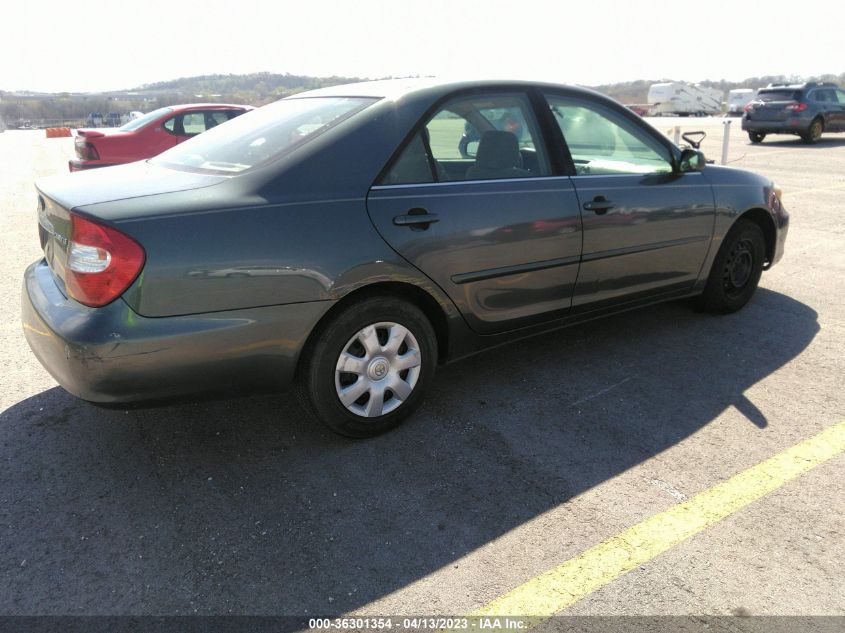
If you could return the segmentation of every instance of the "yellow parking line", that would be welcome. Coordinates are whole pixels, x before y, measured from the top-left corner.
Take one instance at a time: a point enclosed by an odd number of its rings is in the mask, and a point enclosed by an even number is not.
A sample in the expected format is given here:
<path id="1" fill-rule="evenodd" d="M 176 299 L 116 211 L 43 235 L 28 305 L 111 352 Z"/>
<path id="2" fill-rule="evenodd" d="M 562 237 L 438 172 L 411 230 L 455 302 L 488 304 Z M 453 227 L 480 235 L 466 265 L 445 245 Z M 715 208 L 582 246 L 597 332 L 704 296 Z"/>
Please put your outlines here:
<path id="1" fill-rule="evenodd" d="M 473 613 L 470 617 L 511 616 L 526 618 L 528 626 L 535 626 L 600 588 L 821 464 L 845 451 L 845 419 L 815 436 L 802 442 L 659 514 L 655 515 L 531 580 L 485 605 Z"/>

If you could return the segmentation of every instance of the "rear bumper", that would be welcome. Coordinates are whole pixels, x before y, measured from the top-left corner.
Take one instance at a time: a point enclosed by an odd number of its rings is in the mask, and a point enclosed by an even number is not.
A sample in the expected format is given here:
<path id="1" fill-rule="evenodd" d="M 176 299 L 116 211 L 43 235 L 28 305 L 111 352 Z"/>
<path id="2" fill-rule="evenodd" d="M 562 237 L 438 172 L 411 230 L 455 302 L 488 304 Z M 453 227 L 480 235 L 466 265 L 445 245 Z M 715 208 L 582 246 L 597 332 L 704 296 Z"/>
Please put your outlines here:
<path id="1" fill-rule="evenodd" d="M 138 315 L 121 298 L 102 308 L 89 308 L 65 297 L 59 289 L 47 264 L 42 260 L 31 265 L 25 272 L 22 296 L 22 323 L 27 341 L 38 360 L 67 391 L 86 400 L 103 403 L 131 402 L 162 399 L 185 394 L 250 390 L 277 390 L 285 387 L 293 378 L 299 354 L 312 328 L 333 303 L 328 301 L 293 304 L 187 316 L 148 318 Z"/>
<path id="2" fill-rule="evenodd" d="M 797 134 L 807 132 L 810 126 L 811 120 L 796 117 L 788 119 L 784 121 L 768 121 L 748 120 L 746 115 L 742 120 L 742 130 L 747 131 L 770 133 L 788 133 Z"/>

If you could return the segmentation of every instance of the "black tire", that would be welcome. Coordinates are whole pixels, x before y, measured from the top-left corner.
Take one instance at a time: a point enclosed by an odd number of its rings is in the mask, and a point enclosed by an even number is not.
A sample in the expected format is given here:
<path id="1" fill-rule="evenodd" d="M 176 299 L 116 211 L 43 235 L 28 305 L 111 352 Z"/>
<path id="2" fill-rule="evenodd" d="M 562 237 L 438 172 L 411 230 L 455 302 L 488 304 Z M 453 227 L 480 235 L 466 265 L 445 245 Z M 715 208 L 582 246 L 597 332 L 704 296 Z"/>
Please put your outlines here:
<path id="1" fill-rule="evenodd" d="M 319 327 L 303 354 L 298 379 L 298 392 L 302 403 L 308 412 L 338 434 L 355 438 L 373 437 L 396 427 L 416 410 L 432 380 L 437 362 L 437 344 L 434 329 L 424 313 L 411 303 L 388 296 L 373 296 L 351 303 Z M 341 354 L 356 335 L 369 325 L 392 323 L 405 327 L 417 342 L 420 358 L 419 371 L 409 396 L 404 400 L 399 399 L 394 409 L 382 415 L 367 417 L 354 413 L 341 402 L 336 386 L 336 367 Z M 387 387 L 385 407 L 396 397 Z M 345 374 L 338 374 L 338 381 L 349 378 Z M 364 404 L 355 406 L 365 406 L 371 392 L 367 392 Z M 385 344 L 379 335 L 380 345 Z"/>
<path id="2" fill-rule="evenodd" d="M 822 119 L 818 117 L 812 121 L 807 131 L 807 132 L 800 134 L 801 139 L 808 144 L 816 144 L 820 139 L 824 130 L 824 123 Z"/>
<path id="3" fill-rule="evenodd" d="M 739 219 L 730 230 L 724 240 L 713 263 L 704 292 L 695 302 L 698 308 L 711 312 L 726 314 L 738 311 L 749 302 L 757 288 L 762 272 L 766 249 L 764 234 L 760 227 L 751 220 Z"/>
<path id="4" fill-rule="evenodd" d="M 766 136 L 765 133 L 753 131 L 749 131 L 748 134 L 750 141 L 755 144 L 762 143 Z"/>

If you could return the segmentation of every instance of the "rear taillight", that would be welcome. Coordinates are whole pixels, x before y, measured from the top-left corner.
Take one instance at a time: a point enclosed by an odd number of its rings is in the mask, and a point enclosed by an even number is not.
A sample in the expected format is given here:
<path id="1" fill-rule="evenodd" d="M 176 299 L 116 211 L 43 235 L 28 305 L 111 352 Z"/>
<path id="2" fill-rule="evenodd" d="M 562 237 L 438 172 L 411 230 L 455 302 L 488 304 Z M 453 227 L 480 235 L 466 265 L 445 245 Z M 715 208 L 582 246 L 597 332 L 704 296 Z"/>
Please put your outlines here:
<path id="1" fill-rule="evenodd" d="M 785 110 L 792 112 L 802 112 L 808 108 L 808 104 L 804 103 L 792 103 L 785 106 Z"/>
<path id="2" fill-rule="evenodd" d="M 137 242 L 114 228 L 71 214 L 71 228 L 67 250 L 67 261 L 65 271 L 65 283 L 68 294 L 78 302 L 91 307 L 101 307 L 113 301 L 127 289 L 139 274 L 144 264 L 145 258 L 144 250 Z"/>
<path id="3" fill-rule="evenodd" d="M 745 105 L 743 109 L 744 112 L 750 112 L 754 110 L 754 104 L 752 103 L 748 103 L 750 104 Z"/>
<path id="4" fill-rule="evenodd" d="M 80 159 L 87 160 L 99 160 L 100 158 L 99 154 L 95 146 L 89 142 L 77 140 L 75 144 L 76 152 Z"/>

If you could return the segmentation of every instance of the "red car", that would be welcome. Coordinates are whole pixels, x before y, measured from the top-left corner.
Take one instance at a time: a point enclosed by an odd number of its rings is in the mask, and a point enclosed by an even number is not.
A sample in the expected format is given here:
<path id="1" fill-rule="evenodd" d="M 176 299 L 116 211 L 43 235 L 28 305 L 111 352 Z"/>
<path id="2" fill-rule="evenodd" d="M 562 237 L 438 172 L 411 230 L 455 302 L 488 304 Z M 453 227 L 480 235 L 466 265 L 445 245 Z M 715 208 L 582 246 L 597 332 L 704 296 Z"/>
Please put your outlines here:
<path id="1" fill-rule="evenodd" d="M 150 158 L 208 129 L 253 109 L 249 106 L 224 104 L 191 104 L 164 107 L 149 113 L 118 128 L 110 129 L 79 129 L 75 141 L 75 150 L 78 158 L 69 161 L 70 172 L 91 168 L 122 164 Z"/>

